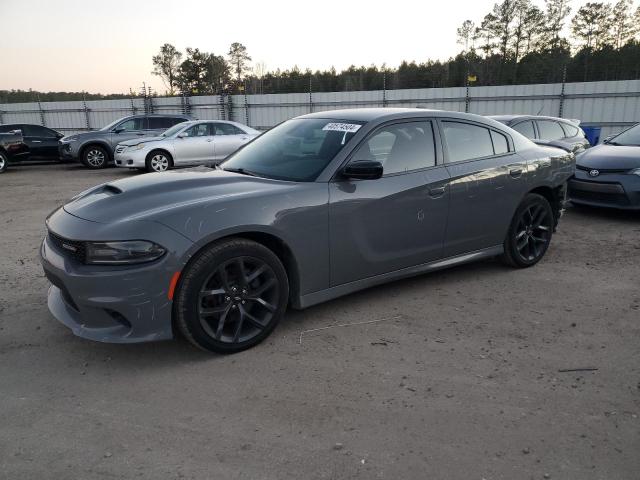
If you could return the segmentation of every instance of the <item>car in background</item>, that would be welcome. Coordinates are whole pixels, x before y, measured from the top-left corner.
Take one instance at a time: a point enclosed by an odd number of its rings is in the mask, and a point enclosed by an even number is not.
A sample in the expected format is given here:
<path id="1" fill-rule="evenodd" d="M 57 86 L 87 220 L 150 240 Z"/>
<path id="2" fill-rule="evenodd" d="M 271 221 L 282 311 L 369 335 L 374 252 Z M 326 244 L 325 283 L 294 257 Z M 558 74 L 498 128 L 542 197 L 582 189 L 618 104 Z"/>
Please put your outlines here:
<path id="1" fill-rule="evenodd" d="M 16 130 L 14 131 L 0 132 L 0 174 L 5 172 L 7 170 L 10 160 L 16 155 L 26 148 L 20 130 Z"/>
<path id="2" fill-rule="evenodd" d="M 569 182 L 568 194 L 572 203 L 582 205 L 634 210 L 640 210 L 640 123 L 614 136 L 609 137 L 601 144 L 591 148 L 577 156 L 575 176 Z"/>
<path id="3" fill-rule="evenodd" d="M 80 161 L 86 168 L 98 169 L 107 167 L 113 159 L 115 147 L 118 143 L 135 138 L 156 136 L 177 124 L 186 121 L 193 119 L 186 115 L 152 114 L 146 115 L 134 115 L 118 119 L 99 130 L 66 136 L 59 141 L 59 151 L 62 158 Z"/>
<path id="4" fill-rule="evenodd" d="M 245 125 L 230 121 L 217 120 L 215 121 L 193 121 L 181 123 L 166 131 L 161 136 L 129 140 L 118 144 L 115 150 L 115 166 L 120 167 L 144 169 L 149 172 L 161 172 L 177 166 L 219 163 L 243 145 L 262 133 Z"/>
<path id="5" fill-rule="evenodd" d="M 558 147 L 577 154 L 590 147 L 590 143 L 586 137 L 584 132 L 579 126 L 580 121 L 544 116 L 520 115 L 493 115 L 489 117 L 502 123 L 512 128 L 537 144 Z"/>
<path id="6" fill-rule="evenodd" d="M 59 139 L 64 138 L 63 134 L 52 129 L 39 125 L 17 123 L 0 125 L 0 133 L 21 132 L 23 146 L 15 151 L 11 158 L 11 162 L 34 161 L 59 161 L 60 159 L 58 148 Z"/>
<path id="7" fill-rule="evenodd" d="M 257 344 L 272 332 L 288 307 L 304 308 L 375 285 L 476 260 L 500 256 L 512 267 L 532 267 L 545 256 L 562 211 L 566 184 L 575 168 L 575 155 L 557 148 L 539 146 L 497 121 L 471 114 L 421 109 L 367 108 L 319 112 L 291 119 L 262 134 L 230 156 L 217 168 L 135 176 L 98 185 L 74 197 L 46 219 L 47 233 L 40 250 L 45 276 L 51 281 L 47 303 L 52 314 L 79 336 L 103 342 L 129 343 L 168 339 L 180 332 L 199 348 L 225 353 L 237 352 Z"/>

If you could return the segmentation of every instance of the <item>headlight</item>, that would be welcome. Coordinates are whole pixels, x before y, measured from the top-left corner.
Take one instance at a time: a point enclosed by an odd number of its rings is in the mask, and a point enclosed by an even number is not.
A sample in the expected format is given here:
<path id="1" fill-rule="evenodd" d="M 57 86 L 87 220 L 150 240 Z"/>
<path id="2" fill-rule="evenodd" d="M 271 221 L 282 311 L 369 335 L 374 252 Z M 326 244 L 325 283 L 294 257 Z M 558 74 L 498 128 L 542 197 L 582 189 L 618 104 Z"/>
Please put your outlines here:
<path id="1" fill-rule="evenodd" d="M 134 264 L 150 262 L 163 256 L 166 251 L 164 248 L 150 241 L 136 240 L 132 241 L 100 242 L 86 242 L 86 263 L 91 264 Z"/>
<path id="2" fill-rule="evenodd" d="M 74 142 L 78 140 L 78 138 L 74 136 L 66 136 L 62 138 L 61 137 L 60 142 L 65 143 L 69 143 Z"/>
<path id="3" fill-rule="evenodd" d="M 632 170 L 628 173 L 633 174 L 640 176 L 640 168 L 638 168 L 633 170 Z"/>
<path id="4" fill-rule="evenodd" d="M 139 143 L 139 144 L 129 147 L 131 151 L 132 150 L 140 150 L 144 148 L 145 146 L 145 144 L 143 143 Z"/>

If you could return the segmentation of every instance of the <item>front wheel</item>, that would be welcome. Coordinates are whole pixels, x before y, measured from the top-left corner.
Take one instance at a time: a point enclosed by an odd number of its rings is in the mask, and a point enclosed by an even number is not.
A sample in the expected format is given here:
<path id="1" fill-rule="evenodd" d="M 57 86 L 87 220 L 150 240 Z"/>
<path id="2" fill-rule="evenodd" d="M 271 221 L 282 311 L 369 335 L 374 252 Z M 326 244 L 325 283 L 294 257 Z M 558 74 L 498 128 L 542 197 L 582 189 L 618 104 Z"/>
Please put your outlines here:
<path id="1" fill-rule="evenodd" d="M 524 199 L 516 211 L 513 218 L 504 243 L 504 253 L 503 257 L 506 263 L 514 267 L 523 268 L 532 266 L 542 259 L 548 248 L 550 243 L 555 222 L 552 208 L 546 198 L 538 194 L 529 193 Z"/>
<path id="2" fill-rule="evenodd" d="M 0 174 L 5 172 L 7 170 L 8 166 L 8 159 L 6 155 L 2 152 L 0 152 Z"/>
<path id="3" fill-rule="evenodd" d="M 108 153 L 105 148 L 96 145 L 87 147 L 83 152 L 81 162 L 87 167 L 91 169 L 101 169 L 107 167 L 109 157 Z"/>
<path id="4" fill-rule="evenodd" d="M 179 284 L 175 300 L 174 312 L 177 326 L 183 335 L 192 343 L 200 348 L 219 353 L 235 353 L 258 344 L 272 332 L 285 312 L 288 303 L 289 287 L 286 271 L 278 257 L 263 245 L 244 239 L 233 239 L 207 248 L 185 269 Z"/>
<path id="5" fill-rule="evenodd" d="M 171 156 L 167 153 L 163 151 L 153 151 L 147 156 L 145 164 L 147 172 L 163 172 L 168 170 L 173 167 L 173 162 Z"/>

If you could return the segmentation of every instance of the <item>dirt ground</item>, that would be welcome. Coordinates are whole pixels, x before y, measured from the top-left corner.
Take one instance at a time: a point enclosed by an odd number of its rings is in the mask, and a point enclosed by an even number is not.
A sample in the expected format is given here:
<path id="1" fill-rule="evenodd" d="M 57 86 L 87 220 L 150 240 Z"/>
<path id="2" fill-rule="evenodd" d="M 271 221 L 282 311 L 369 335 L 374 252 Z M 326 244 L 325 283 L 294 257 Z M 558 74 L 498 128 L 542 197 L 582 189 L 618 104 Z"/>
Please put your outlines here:
<path id="1" fill-rule="evenodd" d="M 544 260 L 534 268 L 516 271 L 490 260 L 375 288 L 299 312 L 291 312 L 266 343 L 235 356 L 210 356 L 181 341 L 134 345 L 107 345 L 80 339 L 51 317 L 46 306 L 47 283 L 37 258 L 47 213 L 81 190 L 109 179 L 138 174 L 124 170 L 89 171 L 72 164 L 16 166 L 0 177 L 0 470 L 1 479 L 407 479 L 640 479 L 640 214 L 573 208 L 567 212 Z M 582 367 L 598 368 L 588 372 L 559 372 Z"/>

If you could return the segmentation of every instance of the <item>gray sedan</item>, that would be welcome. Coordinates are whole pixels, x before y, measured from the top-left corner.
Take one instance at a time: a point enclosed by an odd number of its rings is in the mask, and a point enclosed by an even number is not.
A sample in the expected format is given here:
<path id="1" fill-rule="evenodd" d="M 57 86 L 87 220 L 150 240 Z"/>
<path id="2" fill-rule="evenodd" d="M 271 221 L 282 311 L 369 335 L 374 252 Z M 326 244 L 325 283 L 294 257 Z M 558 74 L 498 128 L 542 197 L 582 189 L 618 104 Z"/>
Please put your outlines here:
<path id="1" fill-rule="evenodd" d="M 575 155 L 556 148 L 540 147 L 497 121 L 469 114 L 411 109 L 357 109 L 310 114 L 284 122 L 240 149 L 215 170 L 170 172 L 133 177 L 100 185 L 82 193 L 47 218 L 48 233 L 41 247 L 42 266 L 52 285 L 47 299 L 51 313 L 79 336 L 104 342 L 138 342 L 171 338 L 178 331 L 198 347 L 228 354 L 257 344 L 272 332 L 288 307 L 303 308 L 374 285 L 479 259 L 500 256 L 512 267 L 531 267 L 544 256 L 562 211 L 566 181 L 574 173 Z"/>

